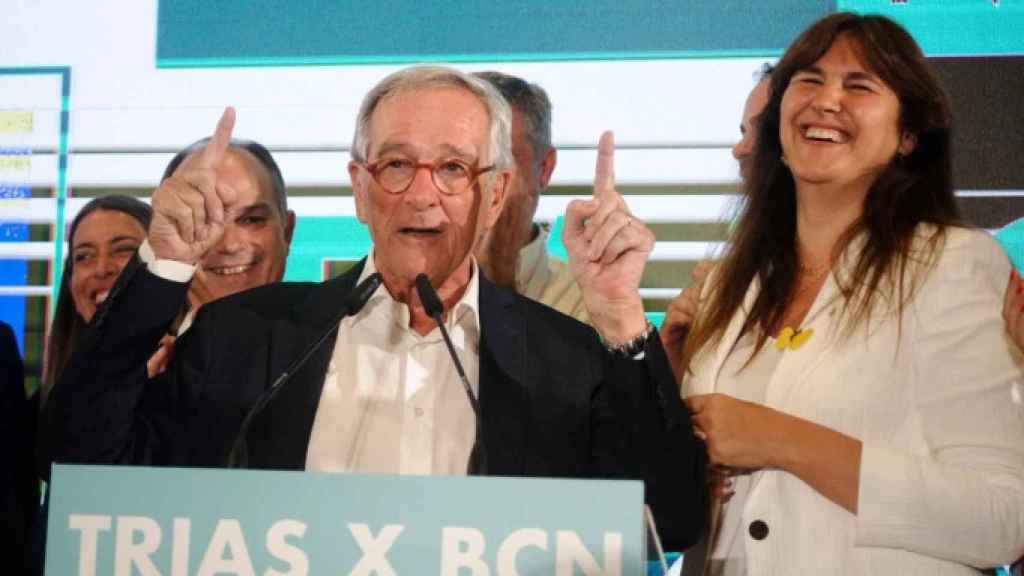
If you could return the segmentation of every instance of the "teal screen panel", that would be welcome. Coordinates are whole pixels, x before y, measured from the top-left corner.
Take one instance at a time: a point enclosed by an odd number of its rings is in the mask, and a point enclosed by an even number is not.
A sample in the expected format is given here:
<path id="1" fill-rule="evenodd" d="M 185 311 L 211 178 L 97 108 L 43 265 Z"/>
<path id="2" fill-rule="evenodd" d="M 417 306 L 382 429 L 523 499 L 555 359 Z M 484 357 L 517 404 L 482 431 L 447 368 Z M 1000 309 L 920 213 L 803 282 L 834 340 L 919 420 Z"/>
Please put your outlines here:
<path id="1" fill-rule="evenodd" d="M 562 236 L 564 225 L 564 216 L 558 215 L 551 226 L 546 247 L 548 253 L 562 260 L 568 260 L 568 253 L 562 241 Z"/>
<path id="2" fill-rule="evenodd" d="M 368 229 L 354 217 L 315 217 L 305 216 L 297 219 L 286 267 L 285 281 L 299 281 L 318 282 L 326 278 L 326 263 L 331 260 L 359 260 L 368 254 L 371 244 L 371 240 Z"/>
<path id="3" fill-rule="evenodd" d="M 1019 219 L 1002 228 L 995 234 L 995 238 L 999 243 L 1007 254 L 1015 268 L 1019 271 L 1024 271 L 1024 219 Z"/>
<path id="4" fill-rule="evenodd" d="M 834 10 L 835 0 L 732 0 L 638 1 L 604 0 L 539 2 L 495 2 L 491 0 L 470 0 L 449 6 L 412 0 L 385 2 L 310 0 L 300 4 L 286 0 L 259 0 L 212 2 L 205 0 L 161 0 L 158 7 L 157 60 L 158 67 L 184 67 L 396 63 L 435 61 L 511 61 L 621 59 L 779 55 L 801 29 Z"/>
<path id="5" fill-rule="evenodd" d="M 901 1 L 885 0 L 838 0 L 837 7 L 841 10 L 884 15 L 900 23 L 909 30 L 927 56 L 1004 55 L 1024 55 L 1024 2 L 1017 0 L 910 0 Z"/>
<path id="6" fill-rule="evenodd" d="M 907 26 L 929 56 L 1024 54 L 1024 3 L 1017 0 L 774 0 L 675 1 L 499 2 L 476 0 L 459 3 L 457 9 L 410 0 L 387 2 L 308 0 L 300 9 L 286 0 L 235 0 L 213 3 L 202 0 L 162 0 L 158 9 L 157 63 L 158 67 L 190 67 L 408 63 L 412 62 L 543 61 L 759 56 L 777 56 L 812 21 L 837 10 L 884 14 Z"/>

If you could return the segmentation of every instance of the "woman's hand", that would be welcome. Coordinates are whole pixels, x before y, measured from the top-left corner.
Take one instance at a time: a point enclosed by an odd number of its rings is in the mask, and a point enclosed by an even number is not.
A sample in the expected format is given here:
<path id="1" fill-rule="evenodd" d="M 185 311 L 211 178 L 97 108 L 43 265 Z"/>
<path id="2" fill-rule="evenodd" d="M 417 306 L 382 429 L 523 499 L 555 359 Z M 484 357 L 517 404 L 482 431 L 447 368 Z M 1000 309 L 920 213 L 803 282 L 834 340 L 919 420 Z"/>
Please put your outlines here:
<path id="1" fill-rule="evenodd" d="M 857 510 L 861 453 L 862 444 L 859 440 L 813 422 L 790 415 L 759 404 L 743 401 L 724 394 L 690 396 L 686 401 L 695 429 L 694 433 L 705 441 L 712 466 L 738 473 L 759 469 L 778 469 L 797 476 L 821 494 L 854 514 Z M 731 487 L 712 477 L 713 487 L 728 492 Z"/>
<path id="2" fill-rule="evenodd" d="M 779 467 L 779 459 L 775 456 L 778 447 L 772 445 L 771 440 L 787 416 L 763 405 L 740 400 L 728 395 L 715 393 L 688 397 L 685 401 L 690 411 L 696 435 L 705 441 L 712 466 L 727 469 L 754 469 Z"/>
<path id="3" fill-rule="evenodd" d="M 741 475 L 750 474 L 758 470 L 732 468 L 725 466 L 711 465 L 708 471 L 708 482 L 710 486 L 711 495 L 723 503 L 728 502 L 735 493 L 734 484 L 734 478 Z"/>
<path id="4" fill-rule="evenodd" d="M 668 358 L 677 383 L 682 381 L 684 367 L 680 365 L 683 348 L 687 336 L 699 309 L 699 300 L 707 274 L 713 266 L 712 261 L 700 261 L 691 272 L 691 284 L 669 303 L 659 333 L 662 344 Z"/>

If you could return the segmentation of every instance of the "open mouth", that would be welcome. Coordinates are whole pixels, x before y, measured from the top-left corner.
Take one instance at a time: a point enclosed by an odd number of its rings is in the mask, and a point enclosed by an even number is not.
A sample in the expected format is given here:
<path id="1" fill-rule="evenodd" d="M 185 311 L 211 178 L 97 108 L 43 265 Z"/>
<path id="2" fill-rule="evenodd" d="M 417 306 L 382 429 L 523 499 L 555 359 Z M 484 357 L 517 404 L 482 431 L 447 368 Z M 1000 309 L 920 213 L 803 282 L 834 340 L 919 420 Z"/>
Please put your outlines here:
<path id="1" fill-rule="evenodd" d="M 103 290 L 93 295 L 93 299 L 94 303 L 98 306 L 106 300 L 109 295 L 109 290 Z"/>
<path id="2" fill-rule="evenodd" d="M 818 126 L 806 126 L 802 129 L 802 133 L 805 138 L 813 141 L 833 143 L 841 144 L 845 143 L 849 140 L 849 136 L 846 132 L 837 129 Z"/>
<path id="3" fill-rule="evenodd" d="M 404 227 L 399 230 L 401 234 L 418 237 L 434 237 L 441 234 L 441 228 L 417 227 Z"/>
<path id="4" fill-rule="evenodd" d="M 249 264 L 234 266 L 210 267 L 206 269 L 207 271 L 220 276 L 230 276 L 244 273 L 250 270 L 255 264 Z"/>

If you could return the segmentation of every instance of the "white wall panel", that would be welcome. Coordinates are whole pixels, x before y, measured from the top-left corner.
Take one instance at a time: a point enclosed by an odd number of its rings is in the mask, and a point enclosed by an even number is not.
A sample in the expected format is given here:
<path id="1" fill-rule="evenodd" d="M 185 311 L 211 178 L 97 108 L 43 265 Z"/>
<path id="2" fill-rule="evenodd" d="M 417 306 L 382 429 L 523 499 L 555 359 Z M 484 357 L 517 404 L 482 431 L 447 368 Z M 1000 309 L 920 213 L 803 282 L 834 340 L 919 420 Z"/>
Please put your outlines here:
<path id="1" fill-rule="evenodd" d="M 51 0 L 14 0 L 0 20 L 0 34 L 9 48 L 0 53 L 0 66 L 68 65 L 72 68 L 71 111 L 71 148 L 176 148 L 209 133 L 223 106 L 230 104 L 239 108 L 238 135 L 257 139 L 272 147 L 336 147 L 349 145 L 358 104 L 366 90 L 396 66 L 329 66 L 317 67 L 159 70 L 155 68 L 156 0 L 74 2 Z M 754 71 L 763 59 L 691 60 L 501 64 L 501 69 L 538 82 L 548 90 L 554 103 L 554 140 L 561 146 L 592 145 L 603 129 L 616 129 L 619 142 L 628 146 L 695 146 L 729 147 L 737 138 L 738 117 Z M 33 99 L 27 84 L 23 95 L 4 94 L 0 107 L 13 99 Z M 688 179 L 698 179 L 703 167 L 695 164 Z M 472 71 L 496 66 L 479 64 L 461 67 Z"/>

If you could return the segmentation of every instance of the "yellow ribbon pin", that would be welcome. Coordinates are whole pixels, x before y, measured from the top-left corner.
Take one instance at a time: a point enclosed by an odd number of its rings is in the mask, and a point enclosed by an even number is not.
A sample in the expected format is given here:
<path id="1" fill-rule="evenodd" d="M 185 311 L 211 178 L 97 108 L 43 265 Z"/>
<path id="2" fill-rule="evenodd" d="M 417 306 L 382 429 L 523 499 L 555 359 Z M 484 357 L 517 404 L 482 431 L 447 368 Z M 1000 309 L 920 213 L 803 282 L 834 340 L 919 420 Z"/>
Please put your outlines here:
<path id="1" fill-rule="evenodd" d="M 803 346 L 813 335 L 813 329 L 807 328 L 800 330 L 795 330 L 791 327 L 785 327 L 779 333 L 776 338 L 776 347 L 780 350 L 788 349 L 792 350 L 796 350 Z"/>

